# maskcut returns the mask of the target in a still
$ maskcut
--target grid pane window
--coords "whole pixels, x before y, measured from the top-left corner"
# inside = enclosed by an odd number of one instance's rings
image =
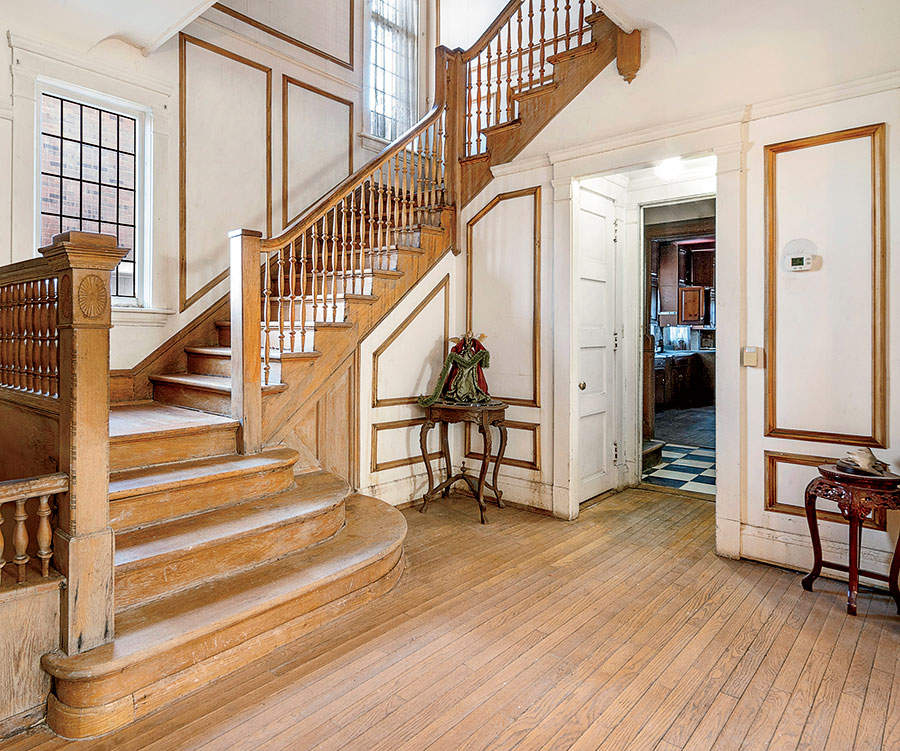
[[[369,100],[372,134],[392,141],[414,124],[416,110],[417,28],[417,0],[372,0],[372,13]]]
[[[113,274],[111,280],[111,294],[121,297],[136,297],[136,264],[134,251],[136,216],[136,144],[137,122],[135,118],[44,93],[41,98],[40,213],[41,246],[49,245],[54,234],[71,230],[110,234],[116,236],[119,246],[130,250]]]

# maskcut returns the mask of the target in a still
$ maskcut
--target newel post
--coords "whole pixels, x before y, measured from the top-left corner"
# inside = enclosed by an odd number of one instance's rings
[[[61,647],[69,654],[77,654],[108,642],[114,637],[113,533],[109,525],[108,492],[109,466],[109,333],[111,326],[110,274],[128,251],[118,248],[113,236],[70,232],[55,236],[52,245],[40,250],[57,278],[59,357],[59,470],[69,475],[69,492],[60,497],[54,544],[55,564],[68,581],[61,601]]]
[[[244,454],[258,454],[262,448],[261,339],[261,232],[244,229],[230,232],[230,256],[231,366],[231,382],[232,416],[241,422],[240,451]]]

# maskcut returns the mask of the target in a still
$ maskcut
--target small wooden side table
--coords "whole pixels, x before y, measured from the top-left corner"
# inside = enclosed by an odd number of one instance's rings
[[[900,476],[890,474],[880,477],[859,475],[843,472],[833,464],[819,465],[820,476],[810,482],[805,491],[805,508],[814,554],[813,570],[801,581],[804,590],[811,591],[813,583],[819,576],[823,567],[849,573],[847,613],[856,616],[859,575],[887,582],[900,614],[900,586],[897,581],[900,570],[900,538],[897,543],[892,559],[889,576],[860,569],[861,542],[863,522],[875,509],[900,510]],[[816,498],[822,498],[836,502],[842,515],[849,523],[849,566],[842,564],[823,560],[816,508]]]
[[[499,468],[505,452],[507,441],[507,430],[503,422],[508,405],[496,401],[485,405],[458,405],[439,402],[425,408],[425,420],[420,431],[420,446],[428,477],[428,489],[423,497],[423,502],[420,512],[425,512],[429,501],[442,493],[446,498],[452,485],[461,480],[465,481],[472,491],[479,505],[482,523],[486,524],[484,494],[485,486],[492,491],[499,507],[503,507],[502,493],[497,486]],[[448,424],[468,421],[476,425],[483,438],[484,446],[481,468],[477,486],[464,468],[457,474],[453,475],[448,438]],[[447,478],[437,486],[434,486],[434,474],[427,454],[427,435],[436,423],[440,423],[440,440]],[[500,431],[500,443],[491,483],[487,483],[487,473],[491,458],[492,439],[490,426],[497,426]]]

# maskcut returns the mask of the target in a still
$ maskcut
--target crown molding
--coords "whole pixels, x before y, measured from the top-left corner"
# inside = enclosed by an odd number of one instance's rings
[[[18,51],[28,53],[84,70],[91,73],[129,84],[169,97],[174,93],[174,87],[168,83],[143,75],[112,66],[108,63],[92,60],[84,54],[58,47],[9,30],[7,34],[9,45],[13,53],[13,67],[30,69],[28,65],[21,62],[17,56]]]
[[[799,94],[766,101],[751,105],[751,113],[750,120],[756,120],[869,95],[900,88],[900,69]]]

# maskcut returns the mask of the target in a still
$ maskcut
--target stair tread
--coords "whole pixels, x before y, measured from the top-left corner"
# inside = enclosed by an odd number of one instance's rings
[[[272,495],[147,527],[116,534],[115,567],[127,567],[147,560],[198,547],[224,539],[243,535],[293,519],[316,516],[340,504],[350,491],[347,483],[336,476],[322,471],[303,476],[299,485]]]
[[[160,491],[190,484],[201,484],[210,481],[255,472],[279,469],[296,462],[299,455],[294,449],[278,448],[268,450],[259,454],[246,456],[232,454],[169,464],[122,470],[110,474],[109,497],[111,501],[134,495]]]
[[[116,621],[116,637],[113,642],[79,655],[67,656],[57,651],[44,656],[43,664],[52,675],[69,680],[89,679],[120,672],[129,666],[245,620],[337,580],[346,579],[369,564],[385,558],[402,545],[406,530],[406,521],[401,513],[381,501],[361,495],[352,495],[346,501],[347,525],[339,534],[321,543],[278,560],[135,607],[118,615]]]
[[[225,357],[230,358],[231,354],[231,347],[223,346],[189,346],[184,348],[184,351],[189,354],[193,354],[218,357]],[[280,359],[281,355],[280,351],[276,349],[271,349],[269,356],[270,360],[275,359]]]
[[[111,440],[122,439],[133,436],[172,433],[198,432],[218,428],[230,428],[239,426],[239,421],[219,415],[164,404],[157,402],[118,403],[110,406],[109,433]]]
[[[227,377],[213,376],[197,374],[185,373],[183,374],[173,374],[153,375],[149,377],[151,382],[184,385],[216,392],[231,393],[231,379]],[[267,384],[262,387],[263,393],[284,391],[288,388],[285,384]]]

